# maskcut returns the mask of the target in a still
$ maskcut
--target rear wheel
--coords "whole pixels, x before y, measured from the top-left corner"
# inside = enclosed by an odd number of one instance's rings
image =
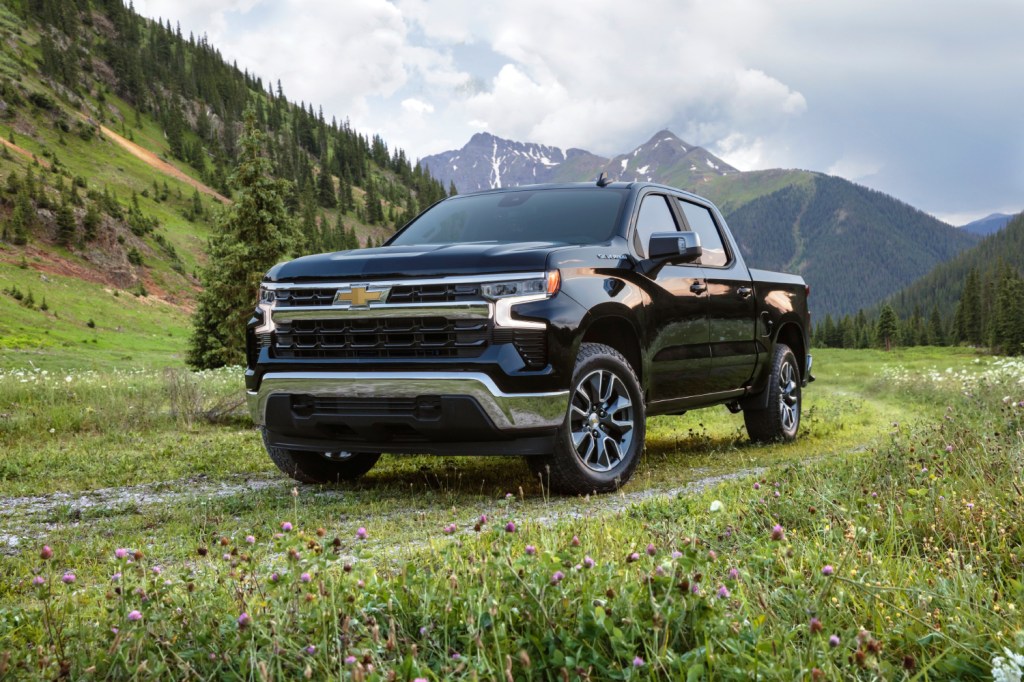
[[[587,343],[582,345],[573,373],[571,394],[566,417],[557,435],[554,453],[549,456],[528,458],[532,468],[554,492],[573,494],[614,491],[628,480],[637,466],[645,437],[645,410],[638,379],[628,361],[614,349],[603,344]]]
[[[744,413],[744,420],[749,437],[754,441],[761,442],[791,441],[795,439],[799,428],[801,409],[801,379],[796,357],[787,345],[779,343],[775,347],[767,391],[767,407],[763,409],[745,408]]]
[[[325,483],[354,480],[366,474],[376,463],[381,455],[373,453],[354,453],[342,451],[318,453],[287,449],[271,445],[265,428],[261,430],[266,449],[271,459],[280,470],[297,481],[304,483]]]

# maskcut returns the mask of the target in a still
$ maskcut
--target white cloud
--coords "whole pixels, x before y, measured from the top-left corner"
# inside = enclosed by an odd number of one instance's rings
[[[876,187],[934,211],[953,212],[1005,205],[1019,195],[1024,176],[1024,139],[1019,134],[1024,100],[1019,74],[1024,72],[1024,51],[1017,49],[1017,29],[1024,24],[1024,2],[980,0],[969,11],[953,0],[934,0],[923,13],[917,4],[877,0],[648,0],[625,7],[620,0],[392,0],[135,0],[140,13],[181,22],[184,33],[206,34],[227,59],[266,79],[281,79],[288,97],[324,106],[326,117],[350,118],[357,130],[379,134],[414,158],[460,146],[481,129],[506,137],[615,155],[647,139],[654,131],[667,126],[692,144],[703,144],[739,168],[802,167],[868,180]]]

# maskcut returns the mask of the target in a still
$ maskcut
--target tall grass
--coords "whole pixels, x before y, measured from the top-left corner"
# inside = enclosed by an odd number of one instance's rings
[[[247,526],[211,517],[189,537],[126,538],[126,554],[83,555],[72,541],[55,546],[46,558],[38,546],[5,563],[0,571],[0,675],[41,679],[61,676],[113,678],[376,679],[980,679],[1024,651],[1022,565],[1024,561],[1024,387],[1014,370],[992,363],[953,382],[929,374],[885,376],[886,390],[938,404],[938,417],[890,424],[883,439],[865,451],[810,464],[777,466],[754,478],[727,482],[700,494],[650,499],[611,516],[581,499],[577,515],[544,519],[527,513],[527,503],[510,495],[486,519],[465,510],[432,531],[424,543],[389,549],[383,520],[357,519],[367,533],[330,533],[333,522],[299,493],[274,521]],[[158,559],[189,554],[187,562]]]

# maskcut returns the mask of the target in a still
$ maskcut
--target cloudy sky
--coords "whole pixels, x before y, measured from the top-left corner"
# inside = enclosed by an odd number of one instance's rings
[[[180,23],[184,33],[206,34],[228,59],[273,83],[280,79],[289,99],[311,102],[366,133],[378,133],[413,158],[460,147],[482,129],[510,139],[581,148],[607,156],[628,151],[666,126],[692,144],[701,144],[741,170],[790,167],[828,172],[879,189],[956,224],[997,211],[1024,210],[1024,52],[1019,43],[1024,11],[1021,0],[670,0],[516,0],[134,0],[139,13]]]

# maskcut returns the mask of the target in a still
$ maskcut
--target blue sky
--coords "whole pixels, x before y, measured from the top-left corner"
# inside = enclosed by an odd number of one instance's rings
[[[135,0],[139,13],[181,23],[183,31],[204,34],[231,60],[272,82],[280,79],[289,98],[308,102],[368,133],[377,133],[415,158],[462,146],[473,133],[485,130],[502,137],[614,155],[631,149],[665,127],[743,170],[780,167],[829,172],[888,193],[955,224],[998,211],[1024,210],[1024,51],[1019,46],[1019,32],[1024,23],[1024,3],[1014,0],[976,0],[972,2],[893,0],[611,0],[519,0],[512,2],[453,0]]]

